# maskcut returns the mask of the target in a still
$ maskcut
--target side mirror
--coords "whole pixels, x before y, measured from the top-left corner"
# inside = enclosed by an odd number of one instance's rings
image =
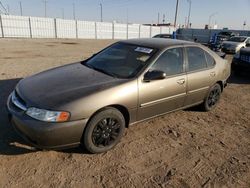
[[[143,80],[146,82],[148,82],[152,80],[158,80],[165,79],[166,77],[166,73],[162,71],[158,70],[154,70],[152,71],[147,71],[149,72],[145,73],[144,78]]]

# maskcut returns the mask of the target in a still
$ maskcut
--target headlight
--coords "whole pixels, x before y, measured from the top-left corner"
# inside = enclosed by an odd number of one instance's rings
[[[27,115],[33,118],[41,121],[50,122],[64,122],[68,120],[70,116],[70,114],[69,112],[51,111],[46,110],[42,109],[34,108],[36,107],[30,107],[26,112]]]

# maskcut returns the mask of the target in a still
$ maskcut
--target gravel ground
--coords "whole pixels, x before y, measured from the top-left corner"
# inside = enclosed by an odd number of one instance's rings
[[[39,151],[27,145],[14,131],[8,121],[5,105],[8,94],[12,91],[18,81],[27,76],[44,70],[86,58],[102,48],[114,42],[110,40],[42,40],[0,39],[0,160],[0,187],[126,187],[234,187],[250,187],[250,78],[246,76],[230,78],[228,87],[226,88],[216,109],[209,113],[201,112],[195,108],[176,112],[131,126],[126,132],[121,142],[112,150],[104,154],[94,155],[89,154],[81,148],[77,148],[63,151]]]

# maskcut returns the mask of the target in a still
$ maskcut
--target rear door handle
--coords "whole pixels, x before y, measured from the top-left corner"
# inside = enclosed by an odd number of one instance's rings
[[[181,85],[185,83],[185,79],[181,79],[177,80],[177,83]]]
[[[213,77],[217,74],[215,72],[211,72],[210,75],[212,77]]]

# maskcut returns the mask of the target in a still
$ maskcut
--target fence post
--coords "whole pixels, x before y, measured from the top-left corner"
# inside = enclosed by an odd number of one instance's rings
[[[140,36],[141,30],[141,25],[139,25],[139,38],[141,38],[141,34]]]
[[[152,26],[150,24],[150,31],[149,38],[153,37],[152,36]]]
[[[127,28],[126,33],[127,31],[127,36],[126,36],[128,40],[129,36],[129,33],[128,24],[127,22],[127,26],[126,30]]]
[[[162,34],[162,26],[160,26],[160,34]]]
[[[76,28],[75,26],[76,30],[76,39],[78,39],[78,29],[77,20],[75,20],[75,22]]]
[[[4,33],[2,19],[2,15],[0,15],[0,22],[2,35],[2,38],[4,38]]]
[[[97,23],[95,21],[95,39],[97,39]]]
[[[29,20],[29,26],[30,34],[30,38],[33,38],[32,34],[31,21],[30,16],[28,20]]]
[[[114,22],[112,22],[112,39],[116,38],[115,37],[114,35],[115,35]]]
[[[55,38],[57,38],[57,27],[56,18],[54,18],[54,28],[55,34]]]

